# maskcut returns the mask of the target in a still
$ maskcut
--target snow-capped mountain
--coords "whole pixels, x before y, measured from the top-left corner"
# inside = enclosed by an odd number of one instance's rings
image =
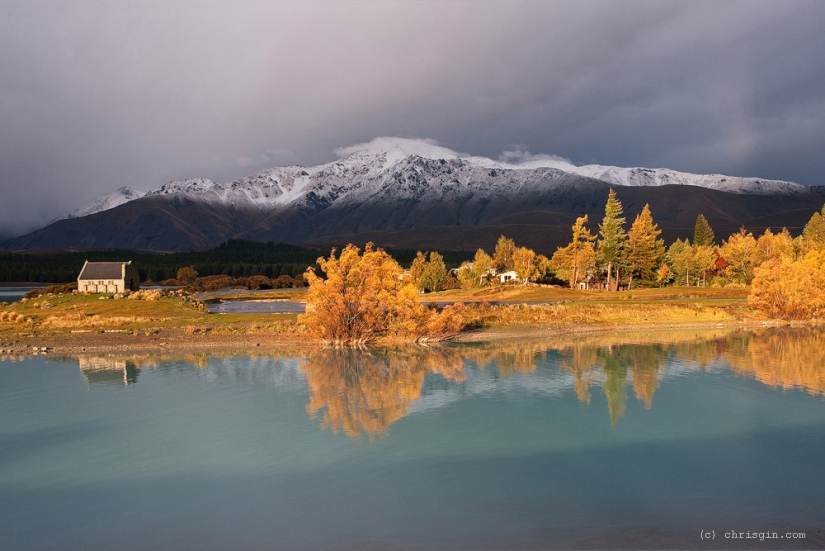
[[[767,227],[797,231],[825,200],[825,190],[782,181],[686,173],[665,169],[625,168],[595,165],[577,166],[561,158],[541,157],[491,159],[461,154],[428,141],[381,138],[336,151],[339,160],[312,167],[290,166],[272,168],[225,184],[203,178],[171,182],[147,193],[121,190],[109,198],[75,211],[77,217],[59,221],[33,233],[3,242],[3,249],[120,247],[162,250],[178,250],[213,246],[231,238],[322,245],[371,240],[382,246],[464,248],[489,247],[502,232],[536,249],[549,252],[564,241],[575,218],[587,213],[593,225],[601,219],[609,187],[615,188],[629,221],[648,203],[665,239],[691,237],[696,216],[702,212],[720,236],[735,232],[743,225],[757,232]]]
[[[121,187],[115,191],[99,197],[88,204],[56,219],[54,221],[65,219],[77,218],[104,211],[114,208],[125,203],[145,196],[147,192],[127,187]]]
[[[103,211],[145,196],[179,196],[192,200],[227,205],[272,208],[296,203],[312,194],[322,198],[336,200],[349,193],[356,193],[360,196],[374,192],[392,192],[387,185],[404,195],[404,187],[397,185],[397,173],[411,170],[422,178],[451,176],[448,180],[482,190],[493,185],[519,185],[538,176],[542,179],[552,170],[602,181],[612,186],[648,186],[681,185],[696,186],[731,193],[761,195],[789,195],[807,192],[809,187],[790,182],[719,175],[700,175],[659,168],[627,168],[598,165],[578,166],[555,157],[540,157],[517,163],[503,162],[484,157],[463,155],[429,141],[398,138],[377,138],[370,142],[336,150],[341,159],[332,163],[311,167],[292,166],[271,168],[226,184],[200,178],[171,182],[148,192],[123,187],[62,218],[74,218]],[[433,164],[426,161],[436,161],[442,170],[433,170]],[[499,174],[506,180],[503,184]]]

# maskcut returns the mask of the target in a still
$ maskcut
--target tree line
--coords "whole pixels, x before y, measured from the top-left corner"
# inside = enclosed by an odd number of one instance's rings
[[[230,240],[210,250],[172,253],[122,250],[104,250],[45,252],[0,253],[0,282],[67,283],[76,280],[85,261],[133,261],[142,282],[159,282],[175,279],[179,269],[190,266],[201,276],[227,276],[231,278],[248,278],[261,275],[274,281],[285,276],[294,279],[303,274],[308,266],[313,266],[320,255],[327,251],[282,243],[267,243],[239,240]],[[443,254],[447,266],[457,266],[467,255],[467,251],[450,251]],[[403,263],[408,263],[417,255],[415,250],[397,249],[389,252]]]

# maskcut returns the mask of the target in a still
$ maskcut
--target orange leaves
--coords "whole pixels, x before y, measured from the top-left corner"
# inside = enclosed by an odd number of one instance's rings
[[[420,341],[449,336],[460,330],[449,312],[438,313],[428,309],[419,303],[416,288],[401,279],[402,269],[392,257],[381,249],[373,249],[371,242],[365,248],[362,256],[358,248],[351,244],[344,248],[338,259],[333,252],[328,259],[319,258],[318,263],[327,279],[320,278],[310,269],[305,276],[310,286],[307,296],[307,312],[300,319],[313,335],[332,344],[354,345],[370,343],[385,337],[395,337],[407,340]]]
[[[754,270],[754,279],[748,301],[750,306],[766,313],[769,317],[788,320],[802,320],[822,317],[825,313],[825,253],[811,252],[801,259],[794,262],[772,258]]]

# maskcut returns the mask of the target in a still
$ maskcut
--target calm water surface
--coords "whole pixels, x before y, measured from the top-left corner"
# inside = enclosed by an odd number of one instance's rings
[[[805,530],[808,546],[821,547],[825,507],[825,335],[819,332],[777,331],[756,335],[670,334],[655,338],[629,335],[441,347],[437,349],[303,350],[277,357],[127,356],[7,358],[0,362],[0,549],[371,549],[611,547],[709,547],[699,539],[700,530],[726,531]],[[747,548],[777,548],[754,539]]]

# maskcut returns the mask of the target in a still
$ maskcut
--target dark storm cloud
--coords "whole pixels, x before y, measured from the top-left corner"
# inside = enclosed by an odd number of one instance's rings
[[[816,184],[825,182],[821,151],[825,145],[825,2],[670,3],[666,2],[279,2],[74,2],[0,2],[0,234],[29,230],[123,185],[149,190],[173,179],[202,176],[224,181],[278,164],[312,164],[334,159],[333,149],[387,135],[432,138],[455,150],[496,157],[516,143],[530,152],[556,154],[580,163],[667,167],[688,171],[754,175]]]

